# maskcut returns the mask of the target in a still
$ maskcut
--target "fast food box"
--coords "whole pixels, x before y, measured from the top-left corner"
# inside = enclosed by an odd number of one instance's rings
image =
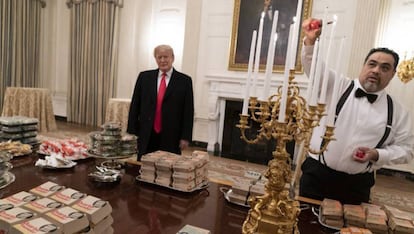
[[[12,226],[26,220],[36,217],[38,215],[34,212],[20,207],[16,207],[11,209],[0,212],[0,233],[5,234],[9,233]]]
[[[250,180],[241,180],[234,182],[232,186],[232,192],[236,194],[242,195],[247,197],[248,193],[249,193],[250,187],[251,185]]]
[[[194,171],[190,172],[175,172],[174,170],[174,173],[172,175],[174,181],[179,181],[177,182],[186,181],[191,181],[195,179],[195,175]]]
[[[63,232],[62,231],[57,225],[50,221],[42,217],[36,217],[38,218],[31,219],[12,226],[11,231],[10,229],[10,234],[60,234]]]
[[[64,234],[65,233],[75,233],[79,232],[83,230],[89,226],[89,222],[86,215],[83,213],[71,207],[66,206],[61,208],[60,208],[50,211],[45,214],[45,217],[47,217],[54,223],[60,227]]]
[[[50,198],[51,198],[66,205],[70,205],[73,204],[83,198],[87,195],[76,190],[70,188],[66,188],[66,189],[59,191],[53,194]]]
[[[192,156],[196,158],[200,158],[206,161],[207,163],[209,160],[209,156],[208,152],[204,151],[196,150],[192,152]]]
[[[101,221],[106,217],[111,214],[112,210],[112,208],[109,202],[101,200],[102,199],[89,195],[75,203],[72,207],[86,214],[88,218],[89,221],[94,225],[98,224]]]
[[[191,181],[183,183],[178,182],[174,181],[172,184],[172,187],[179,190],[184,191],[189,191],[193,190],[196,186],[195,181]]]
[[[179,234],[210,234],[211,232],[209,230],[198,227],[191,225],[187,224],[181,229],[176,233]]]
[[[179,159],[181,160],[177,160],[173,165],[173,169],[174,173],[177,172],[187,173],[190,172],[194,172],[196,165],[193,161],[184,159]]]
[[[43,197],[47,197],[55,193],[64,189],[66,187],[57,184],[53,182],[49,181],[48,181],[30,190],[31,193],[36,194]]]
[[[403,234],[414,233],[414,226],[412,222],[408,220],[396,218],[394,217],[390,217],[388,224],[391,230],[395,233],[399,233]]]
[[[7,210],[12,208],[21,206],[27,203],[35,200],[39,198],[35,195],[34,194],[23,191],[22,191],[20,192],[19,192],[10,196],[0,200],[0,211],[2,211]]]
[[[63,203],[55,201],[55,200],[48,198],[45,197],[28,203],[23,206],[24,207],[40,214],[42,214],[58,208],[60,208],[64,206]]]
[[[94,233],[105,233],[105,231],[109,228],[110,228],[114,221],[112,216],[110,215],[106,217],[101,221],[96,224],[91,226],[91,230],[92,229]]]
[[[113,234],[114,232],[114,228],[113,230],[112,226],[109,227],[102,232],[102,234]]]
[[[341,228],[340,230],[340,234],[371,234],[373,233],[369,230],[364,228],[352,227],[347,227],[345,228]]]

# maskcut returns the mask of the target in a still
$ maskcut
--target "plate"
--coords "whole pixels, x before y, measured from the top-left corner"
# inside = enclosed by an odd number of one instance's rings
[[[98,182],[110,183],[119,181],[121,178],[121,172],[118,170],[109,169],[104,167],[96,166],[97,171],[92,172],[88,174],[89,177],[95,181]]]
[[[231,201],[229,196],[232,192],[232,189],[230,189],[226,187],[220,187],[220,190],[223,194],[225,199],[230,203],[234,204],[248,208],[250,208],[250,206],[248,204],[244,204],[239,202]]]
[[[101,176],[95,173],[90,173],[87,175],[95,181],[98,182],[110,183],[119,181],[121,179],[121,175],[119,174],[115,175]]]
[[[208,187],[208,180],[207,180],[203,182],[199,185],[194,188],[195,189],[189,190],[183,190],[175,188],[174,187],[161,185],[154,182],[152,182],[146,181],[141,179],[139,175],[136,178],[137,181],[143,182],[149,184],[157,185],[161,187],[168,188],[172,190],[178,191],[186,193],[190,193],[196,191],[204,189]]]
[[[87,156],[80,158],[82,157],[76,157],[64,156],[63,157],[68,160],[75,161],[86,159],[90,158],[89,155]],[[44,156],[49,156],[51,155],[47,153],[39,150],[35,152],[37,153]]]
[[[46,165],[35,165],[41,168],[48,169],[66,169],[74,167],[76,164],[77,166],[77,163],[72,161],[70,163],[60,166],[54,167],[56,166]]]
[[[322,220],[322,212],[320,212],[320,208],[318,208],[312,207],[312,211],[317,217],[318,215],[318,222],[323,226],[327,228],[328,228],[339,231],[341,228],[336,227],[332,226],[329,225],[324,223]]]
[[[9,185],[13,182],[15,181],[15,176],[14,174],[10,172],[6,172],[2,177],[3,181],[0,182],[0,189],[1,189]]]

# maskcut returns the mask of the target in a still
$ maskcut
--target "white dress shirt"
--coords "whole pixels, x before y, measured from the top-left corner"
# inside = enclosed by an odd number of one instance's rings
[[[388,111],[387,102],[387,94],[384,90],[374,93],[378,95],[377,101],[372,104],[368,102],[367,98],[355,98],[355,92],[357,88],[362,88],[358,79],[354,79],[355,84],[352,91],[345,102],[338,116],[335,124],[334,135],[335,140],[330,142],[324,156],[327,166],[335,170],[353,174],[362,173],[367,171],[367,163],[361,163],[353,160],[353,152],[359,147],[365,147],[374,148],[380,140],[384,134],[387,121],[387,115]],[[379,158],[369,170],[378,169],[384,165],[390,165],[407,163],[413,159],[414,139],[410,114],[393,98],[393,118],[391,132],[381,148],[376,148],[379,154]],[[326,117],[323,117],[319,126],[314,129],[311,141],[311,149],[320,149],[322,139],[321,136],[325,133]],[[307,46],[303,45],[302,54],[302,62],[306,73],[309,74],[313,50],[313,46]],[[335,76],[330,72],[327,95],[327,107],[329,107],[332,94]],[[338,98],[340,98],[346,89],[353,80],[347,78],[345,79],[340,79],[340,93]],[[310,154],[314,159],[318,160],[318,155]]]
[[[169,71],[165,72],[166,73],[165,81],[166,83],[166,87],[168,87],[169,82],[173,71],[172,67]],[[163,72],[160,70],[159,69],[157,84],[157,90],[159,90],[160,85],[162,77],[162,75],[164,72]]]

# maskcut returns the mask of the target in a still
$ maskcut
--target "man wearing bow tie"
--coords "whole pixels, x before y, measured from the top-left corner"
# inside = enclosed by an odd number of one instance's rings
[[[386,48],[373,48],[367,55],[358,79],[351,79],[335,77],[333,71],[329,77],[327,99],[328,101],[332,95],[334,79],[339,79],[341,90],[336,108],[337,112],[334,134],[335,140],[330,142],[326,151],[322,154],[318,155],[310,153],[302,165],[302,175],[300,183],[300,195],[306,197],[322,200],[327,197],[349,204],[358,204],[362,202],[369,202],[371,188],[375,182],[373,170],[378,169],[385,165],[401,164],[406,163],[413,159],[414,137],[409,114],[397,101],[389,96],[384,89],[389,83],[395,74],[399,58],[395,52]],[[302,54],[302,60],[306,73],[309,73],[314,43],[321,32],[321,28],[312,26],[313,19],[306,19],[302,25],[305,36]],[[326,124],[326,118],[322,118],[319,126],[314,129],[311,141],[311,149],[320,149]],[[328,102],[326,106],[331,106]]]

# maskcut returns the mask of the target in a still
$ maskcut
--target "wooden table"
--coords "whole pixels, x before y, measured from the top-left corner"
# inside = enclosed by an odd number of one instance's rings
[[[129,109],[131,100],[129,99],[113,98],[110,98],[106,110],[105,118],[105,122],[115,122],[121,124],[121,127],[124,132],[126,131],[128,121]]]
[[[2,116],[23,116],[30,117],[38,119],[38,131],[42,132],[53,131],[57,129],[53,110],[52,99],[50,93],[48,89],[38,88],[12,87],[8,87],[5,92],[3,105]]]
[[[99,183],[89,180],[87,174],[95,169],[95,165],[100,164],[102,160],[93,158],[78,161],[78,165],[73,168],[56,170],[38,168],[33,165],[38,157],[35,153],[31,155],[12,159],[14,167],[11,171],[16,176],[16,180],[11,184],[0,190],[1,199],[21,191],[26,191],[47,181],[51,181],[109,201],[113,209],[112,216],[114,220],[113,227],[116,233],[153,233],[174,234],[186,224],[190,224],[210,230],[213,234],[241,233],[241,227],[249,209],[226,202],[219,189],[222,185],[210,182],[207,189],[189,193],[185,193],[154,185],[136,181],[135,178],[138,174],[139,166],[127,164],[123,170],[124,175],[119,183],[111,184]],[[316,218],[309,209],[302,211],[299,220],[300,233],[333,233],[333,231],[323,227],[317,222]]]

